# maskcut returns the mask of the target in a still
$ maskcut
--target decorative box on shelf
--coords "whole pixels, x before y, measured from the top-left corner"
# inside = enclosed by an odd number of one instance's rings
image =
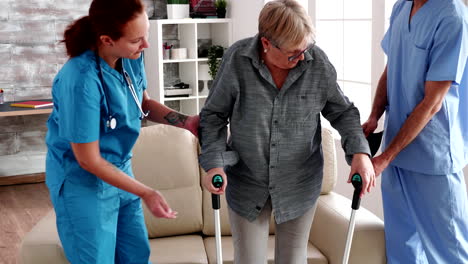
[[[192,93],[192,89],[190,88],[183,88],[169,87],[165,87],[164,92],[165,97],[187,97],[191,95]]]
[[[182,82],[180,83],[179,83],[169,87],[164,87],[164,93],[165,97],[187,97],[191,95],[192,93],[192,89],[191,89],[189,84],[187,84]]]

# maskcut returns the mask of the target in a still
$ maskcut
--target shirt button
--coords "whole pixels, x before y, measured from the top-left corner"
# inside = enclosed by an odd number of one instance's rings
[[[270,185],[269,190],[274,190],[275,189],[272,185],[271,187]]]
[[[274,169],[275,167],[276,166],[272,165],[271,164],[270,169]]]
[[[272,143],[271,146],[274,147],[277,145],[274,143]]]
[[[274,120],[274,123],[277,124],[278,124],[278,120]]]

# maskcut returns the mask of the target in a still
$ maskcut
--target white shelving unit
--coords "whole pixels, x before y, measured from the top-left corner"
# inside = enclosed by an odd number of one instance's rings
[[[203,93],[199,93],[198,77],[199,65],[202,63],[207,63],[208,58],[199,58],[197,53],[198,45],[198,40],[205,39],[211,39],[211,45],[220,45],[226,48],[232,44],[232,24],[231,19],[164,19],[160,20],[150,20],[150,26],[149,39],[150,47],[145,52],[145,68],[148,81],[148,92],[151,98],[165,104],[170,101],[179,101],[181,112],[190,115],[198,114],[205,102],[208,90],[203,88]],[[165,97],[164,94],[164,65],[177,62],[180,81],[189,84],[192,89],[192,94],[187,97]],[[165,28],[177,26],[179,44],[180,48],[187,48],[187,58],[174,60],[168,59],[163,59],[163,44],[167,41],[163,33]]]

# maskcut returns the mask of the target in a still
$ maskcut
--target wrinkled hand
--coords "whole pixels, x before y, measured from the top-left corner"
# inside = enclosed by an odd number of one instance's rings
[[[177,212],[176,212],[171,209],[166,201],[160,192],[155,190],[151,190],[143,196],[141,197],[147,207],[154,216],[162,218],[167,218],[172,219],[176,218],[177,214]]]
[[[199,123],[200,119],[198,115],[193,115],[195,116],[189,116],[186,121],[185,125],[185,129],[189,130],[191,133],[197,137],[198,137],[198,131]]]
[[[375,175],[373,165],[368,155],[362,153],[358,153],[353,155],[353,161],[352,159],[351,169],[348,180],[348,183],[351,183],[352,176],[357,173],[361,176],[363,183],[361,192],[360,197],[363,197],[366,192],[369,193],[372,187],[375,187]]]
[[[388,166],[390,164],[390,160],[387,159],[384,154],[380,154],[382,155],[377,156],[372,159],[372,162],[374,167],[375,175],[377,176],[381,174]]]
[[[214,168],[209,170],[202,180],[202,184],[205,189],[214,194],[218,194],[219,195],[224,194],[225,191],[227,186],[227,178],[223,168]],[[215,175],[218,174],[222,176],[223,180],[223,186],[219,188],[215,188],[212,184],[212,179],[214,175]]]
[[[376,118],[370,117],[369,118],[362,126],[363,131],[365,135],[365,137],[368,137],[369,134],[375,131],[378,125],[378,121]]]

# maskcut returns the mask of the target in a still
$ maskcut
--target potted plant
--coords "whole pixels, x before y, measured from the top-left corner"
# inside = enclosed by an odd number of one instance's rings
[[[226,16],[226,14],[227,0],[215,0],[215,4],[217,16],[219,18],[225,18]]]
[[[224,53],[224,47],[223,47],[219,45],[212,45],[208,50],[208,59],[209,73],[214,81],[215,78],[221,62],[220,57],[221,59]]]

